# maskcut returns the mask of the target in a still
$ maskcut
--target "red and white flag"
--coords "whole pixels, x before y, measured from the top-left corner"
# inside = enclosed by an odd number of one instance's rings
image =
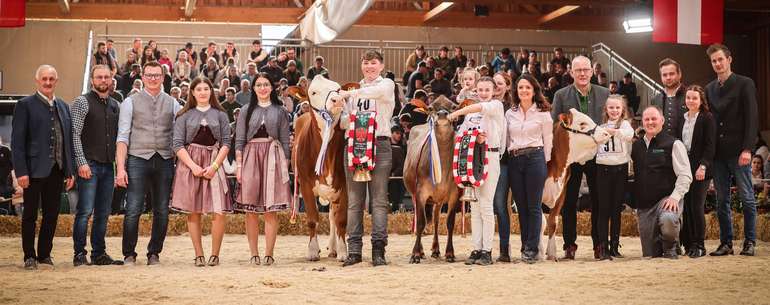
[[[25,24],[25,0],[0,0],[0,27],[23,27]]]
[[[653,42],[669,42],[685,44],[704,44],[721,43],[723,39],[724,0],[654,0],[653,9]]]

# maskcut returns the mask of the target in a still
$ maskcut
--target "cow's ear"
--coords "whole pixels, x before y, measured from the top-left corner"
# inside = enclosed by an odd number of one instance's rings
[[[296,98],[301,101],[308,101],[308,95],[305,89],[297,86],[291,86],[287,88],[287,89],[289,96]]]
[[[571,125],[572,121],[572,116],[573,115],[564,113],[559,115],[559,120],[563,123],[568,126]]]
[[[342,91],[343,90],[359,89],[361,87],[359,83],[347,83],[341,86]]]

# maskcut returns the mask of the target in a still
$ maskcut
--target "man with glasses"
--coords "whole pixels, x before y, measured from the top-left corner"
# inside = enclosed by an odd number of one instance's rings
[[[123,233],[123,247],[124,262],[131,265],[135,264],[137,255],[135,251],[138,235],[138,224],[140,215],[143,210],[146,187],[150,188],[153,217],[152,231],[147,254],[147,265],[155,265],[160,263],[159,257],[167,231],[169,198],[174,171],[173,154],[171,145],[174,117],[181,107],[173,97],[161,91],[163,76],[161,65],[154,61],[144,64],[142,79],[145,86],[139,93],[132,95],[121,104],[118,126],[116,158],[116,185],[127,188],[127,192]]]
[[[89,217],[93,214],[93,222],[91,230],[91,263],[95,265],[102,265],[123,264],[123,261],[114,261],[105,251],[105,237],[107,221],[110,213],[114,188],[114,175],[113,164],[114,160],[119,109],[118,101],[110,97],[110,87],[113,80],[110,73],[110,68],[105,65],[95,65],[91,71],[92,92],[76,97],[71,108],[73,127],[73,140],[75,159],[78,171],[78,191],[79,197],[73,230],[74,257],[73,266],[89,265],[86,255],[86,237]]]
[[[590,59],[584,56],[577,56],[572,61],[570,74],[574,80],[573,85],[564,87],[556,92],[553,99],[552,118],[557,123],[559,114],[568,113],[573,108],[587,115],[596,123],[602,122],[602,115],[604,106],[610,91],[604,87],[591,83],[592,72]],[[567,183],[567,193],[562,211],[563,219],[563,234],[565,255],[563,259],[574,260],[577,247],[576,241],[577,235],[576,231],[577,219],[577,201],[583,174],[586,176],[591,196],[591,203],[592,211],[597,210],[598,202],[596,195],[596,167],[595,158],[582,165],[574,162],[570,167],[570,177]],[[592,228],[592,236],[596,245],[597,238],[594,228]],[[592,219],[597,214],[592,213]]]

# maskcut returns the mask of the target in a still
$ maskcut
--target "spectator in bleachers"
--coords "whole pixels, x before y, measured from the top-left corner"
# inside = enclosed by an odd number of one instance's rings
[[[638,109],[639,101],[636,84],[632,80],[632,76],[630,73],[626,73],[623,78],[621,83],[618,84],[618,93],[625,96],[628,102],[630,107],[634,109]]]
[[[218,66],[216,58],[212,57],[207,57],[207,61],[206,65],[202,67],[201,71],[201,75],[202,75],[212,81],[214,81],[216,78],[219,72],[219,66]]]
[[[437,95],[443,95],[448,98],[452,96],[452,90],[450,82],[444,78],[444,70],[441,68],[436,68],[434,71],[434,79],[430,83],[431,91]]]
[[[107,39],[106,42],[106,46],[107,52],[110,56],[113,61],[117,62],[117,56],[116,51],[114,48],[114,41],[111,39]]]
[[[137,79],[141,82],[141,66],[137,63],[133,63],[127,71],[129,71],[123,75],[122,79],[120,89],[124,95],[128,95],[135,83]]]
[[[125,74],[129,73],[132,69],[132,65],[137,64],[138,64],[137,60],[137,56],[133,53],[132,52],[128,52],[126,56],[126,61],[121,68],[121,69],[120,73]]]
[[[313,67],[308,70],[307,74],[307,78],[308,80],[312,80],[316,75],[323,75],[325,78],[330,79],[328,68],[324,67],[324,58],[321,56],[316,56],[314,61],[315,63]]]
[[[229,87],[231,87],[238,91],[240,90],[240,82],[241,78],[239,75],[237,67],[233,65],[234,66],[227,66],[227,77],[226,77],[229,81]]]
[[[258,73],[257,66],[257,64],[253,62],[248,62],[246,72],[241,76],[241,80],[247,80],[251,83],[254,80]]]
[[[104,65],[108,66],[110,70],[113,75],[117,72],[116,67],[112,58],[109,54],[107,50],[106,44],[103,42],[99,42],[97,45],[97,50],[94,54],[94,65]]]
[[[436,68],[440,68],[444,71],[450,71],[451,60],[450,59],[448,55],[448,47],[444,46],[441,46],[439,50],[438,56],[434,57],[435,66]]]
[[[454,46],[454,55],[450,62],[450,66],[447,71],[446,69],[447,75],[445,76],[448,80],[454,78],[457,73],[457,68],[462,69],[467,66],[468,59],[463,53],[463,49],[459,46]]]
[[[279,93],[279,100],[281,101],[282,105],[284,108],[288,113],[292,113],[294,108],[294,102],[293,98],[289,96],[288,91],[288,86],[284,86],[279,88],[278,87]]]
[[[157,46],[157,42],[153,40],[150,40],[149,39],[147,47],[148,46],[151,48],[153,57],[154,57],[156,61],[161,57],[161,53]]]
[[[140,63],[143,67],[146,63],[153,61],[157,60],[154,56],[152,48],[149,45],[144,47],[141,58]]]
[[[242,106],[236,102],[236,92],[235,88],[231,87],[227,87],[226,89],[219,88],[225,92],[225,98],[221,105],[225,110],[227,114],[230,123],[235,122],[234,115],[234,110],[239,108]]]
[[[223,103],[226,97],[226,89],[230,87],[230,83],[229,79],[225,78],[223,78],[219,83],[219,87],[216,89],[219,89],[219,94],[214,97],[217,97],[219,102]]]
[[[540,61],[537,59],[537,55],[536,51],[532,50],[534,51],[530,51],[528,59],[528,66],[531,65],[533,65],[534,66],[536,70],[538,75],[542,72],[542,69]]]
[[[391,129],[391,135],[390,140],[392,155],[392,162],[393,162],[390,175],[393,177],[403,177],[403,170],[406,154],[406,146],[403,140],[403,129],[399,126],[393,126]],[[390,179],[388,183],[388,195],[391,206],[391,211],[394,213],[398,211],[405,194],[405,189],[403,179]]]
[[[141,38],[138,38],[138,37],[133,40],[132,47],[127,50],[127,53],[133,53],[137,59],[140,57],[142,53],[142,42]]]
[[[288,61],[293,61],[295,62],[297,71],[302,75],[303,75],[304,67],[303,62],[297,56],[297,52],[295,48],[291,47],[286,50],[287,62],[288,65]]]
[[[189,83],[185,81],[180,84],[180,91],[181,89],[180,98],[184,101],[186,101],[188,99],[189,89]]]
[[[537,80],[539,85],[544,84],[546,80],[544,79],[542,74],[541,74],[539,69],[538,69],[536,64],[527,64],[527,70],[525,74],[528,74],[532,76]]]
[[[287,85],[290,86],[295,86],[298,82],[300,77],[302,76],[298,69],[299,69],[297,63],[293,60],[289,60],[287,64],[287,68],[283,71],[283,77],[287,79]]]
[[[283,76],[283,69],[280,68],[278,64],[276,56],[271,56],[268,60],[268,64],[260,68],[259,71],[262,73],[266,73],[273,86],[276,86],[280,80]]]
[[[605,87],[605,88],[608,87],[608,80],[607,75],[605,72],[601,72],[598,77],[597,79],[598,83],[598,85]]]
[[[412,54],[410,54],[405,63],[406,70],[409,75],[417,69],[417,65],[425,59],[426,55],[423,45],[418,45]],[[408,79],[407,73],[405,75],[407,79]]]
[[[254,40],[252,43],[252,50],[249,57],[248,62],[253,63],[258,67],[263,66],[267,64],[268,56],[269,56],[268,52],[261,48],[261,40]],[[253,76],[250,80],[250,82],[253,82]]]
[[[490,70],[488,66],[487,65],[483,65],[477,68],[479,73],[481,77],[488,76],[490,76]]]
[[[303,89],[307,91],[309,87],[309,83],[310,83],[309,79],[303,76],[304,77],[301,77],[297,85],[298,86]]]
[[[526,72],[526,65],[528,64],[529,60],[529,51],[526,49],[520,48],[518,56],[516,62],[515,66],[516,72],[520,75]]]
[[[427,56],[424,61],[428,70],[426,75],[425,76],[425,82],[426,84],[433,80],[433,73],[437,66],[436,63],[435,59],[433,57]]]
[[[286,52],[284,51],[283,51],[279,53],[276,59],[276,62],[281,69],[282,71],[286,69],[288,62],[288,57]]]
[[[542,73],[542,75],[543,83],[541,83],[541,87],[546,87],[548,79],[552,77],[557,76],[555,69],[554,71],[554,66],[551,62],[547,62],[546,65],[546,71]]]
[[[229,65],[228,60],[231,59],[233,60],[233,64],[237,66],[239,61],[238,60],[238,53],[233,42],[227,42],[225,46],[225,50],[221,52],[220,59],[222,60],[222,64],[225,65]]]
[[[185,50],[180,50],[178,56],[177,63],[173,66],[173,79],[174,83],[178,85],[185,81],[189,82],[190,78],[191,71],[192,65],[189,61],[189,56]]]
[[[557,91],[561,88],[557,79],[556,78],[556,77],[551,76],[553,77],[548,78],[547,84],[548,85],[544,87],[544,95],[548,100],[549,103],[552,103],[556,91]]]
[[[132,87],[132,90],[137,90],[141,91],[143,88],[144,86],[141,77],[138,79],[134,80]]]
[[[248,104],[250,100],[251,96],[251,83],[249,79],[242,79],[240,83],[240,85],[241,91],[236,94],[235,99],[238,104],[242,106]]]
[[[557,64],[561,64],[562,67],[565,67],[570,64],[570,59],[564,56],[563,50],[561,47],[558,47],[554,48],[554,56],[550,62],[554,67],[555,70],[556,63]]]
[[[168,55],[168,49],[165,48],[161,50],[160,55],[158,62],[162,65],[167,65],[169,69],[169,71],[173,71],[173,64],[171,60]]]
[[[609,87],[608,87],[610,91],[610,94],[619,94],[618,91],[618,82],[616,81],[610,81],[609,83]]]
[[[410,99],[414,97],[415,90],[424,88],[422,87],[428,83],[425,81],[428,70],[426,62],[420,62],[416,71],[412,72],[408,79],[407,92],[406,96]]]
[[[192,67],[196,68],[198,67],[197,62],[197,54],[194,50],[193,45],[190,41],[185,44],[185,47],[177,51],[177,57],[179,57],[181,52],[181,51],[185,51],[187,55],[187,61]]]
[[[220,61],[220,57],[217,52],[217,44],[214,42],[209,42],[207,47],[203,48],[199,53],[200,65],[199,70],[203,71],[204,66],[208,65],[208,59],[213,57],[217,65]],[[208,79],[213,80],[213,77]]]
[[[180,106],[184,106],[185,102],[180,98],[181,93],[181,89],[178,87],[175,86],[171,88],[170,93],[169,95],[175,99],[180,105]]]
[[[477,66],[476,61],[474,58],[469,58],[467,64],[466,68],[467,67],[475,68]]]
[[[163,77],[163,91],[169,94],[172,86],[172,77],[171,72],[168,66],[164,64],[162,65],[161,65]]]
[[[514,67],[514,60],[510,53],[510,49],[506,47],[501,49],[500,54],[495,57],[491,63],[492,71],[495,72],[502,71],[504,72]]]
[[[113,82],[110,84],[109,89],[109,95],[120,103],[122,103],[124,99],[124,97],[122,93],[116,90],[118,82],[117,78],[113,78]]]
[[[565,87],[570,85],[573,84],[574,80],[570,73],[566,72],[571,70],[570,69],[571,64],[569,64],[565,66],[557,65],[556,67],[557,73],[560,73],[561,75],[560,83],[560,87]],[[560,71],[562,72],[557,72]]]
[[[591,84],[599,84],[598,76],[602,73],[602,66],[600,63],[596,62],[593,66],[593,74],[590,81]]]

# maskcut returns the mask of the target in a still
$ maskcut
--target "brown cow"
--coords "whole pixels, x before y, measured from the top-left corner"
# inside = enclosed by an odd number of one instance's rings
[[[564,202],[566,191],[566,184],[569,179],[569,166],[576,162],[582,164],[593,158],[597,150],[598,145],[605,143],[610,139],[610,134],[586,115],[572,108],[569,113],[560,115],[558,121],[554,123],[553,136],[553,147],[550,160],[547,164],[547,176],[543,193],[543,203],[551,209],[546,221],[546,226],[541,227],[541,236],[547,228],[549,238],[546,252],[543,248],[545,241],[541,241],[538,258],[542,260],[544,252],[549,260],[556,260],[555,236],[557,219],[560,214]]]
[[[454,263],[455,259],[452,239],[456,213],[458,208],[459,190],[454,181],[452,174],[452,167],[455,133],[452,123],[445,116],[454,109],[454,104],[444,96],[440,96],[427,107],[417,108],[427,112],[433,120],[434,134],[440,160],[441,174],[441,181],[434,186],[430,173],[429,154],[430,147],[426,140],[429,133],[429,125],[425,124],[413,127],[410,132],[407,151],[407,155],[404,166],[404,182],[413,199],[416,218],[416,238],[410,263],[419,263],[424,256],[421,239],[426,223],[430,218],[426,216],[426,210],[432,206],[433,211],[427,215],[433,215],[433,224],[434,234],[431,257],[438,258],[440,254],[438,239],[438,228],[440,208],[445,202],[448,206],[447,225],[448,236],[445,254],[446,261]]]
[[[333,121],[329,128],[332,128],[323,163],[323,169],[320,174],[316,174],[316,165],[322,145],[323,137],[322,132],[326,124],[319,110],[326,109],[326,102],[338,92],[341,88],[338,84],[319,75],[313,79],[307,93],[297,87],[292,87],[288,89],[291,96],[296,97],[302,101],[309,101],[313,110],[298,117],[294,123],[294,138],[292,154],[295,175],[299,185],[299,191],[304,199],[310,240],[308,247],[307,260],[316,261],[320,259],[320,249],[317,238],[317,226],[319,219],[318,209],[315,203],[315,197],[319,197],[321,204],[330,204],[329,220],[330,224],[329,257],[334,257],[343,262],[347,255],[347,249],[345,241],[347,217],[347,195],[345,177],[344,154],[346,142],[344,137],[344,133],[339,124],[341,109],[332,109],[330,113]],[[346,85],[346,90],[359,84]]]

